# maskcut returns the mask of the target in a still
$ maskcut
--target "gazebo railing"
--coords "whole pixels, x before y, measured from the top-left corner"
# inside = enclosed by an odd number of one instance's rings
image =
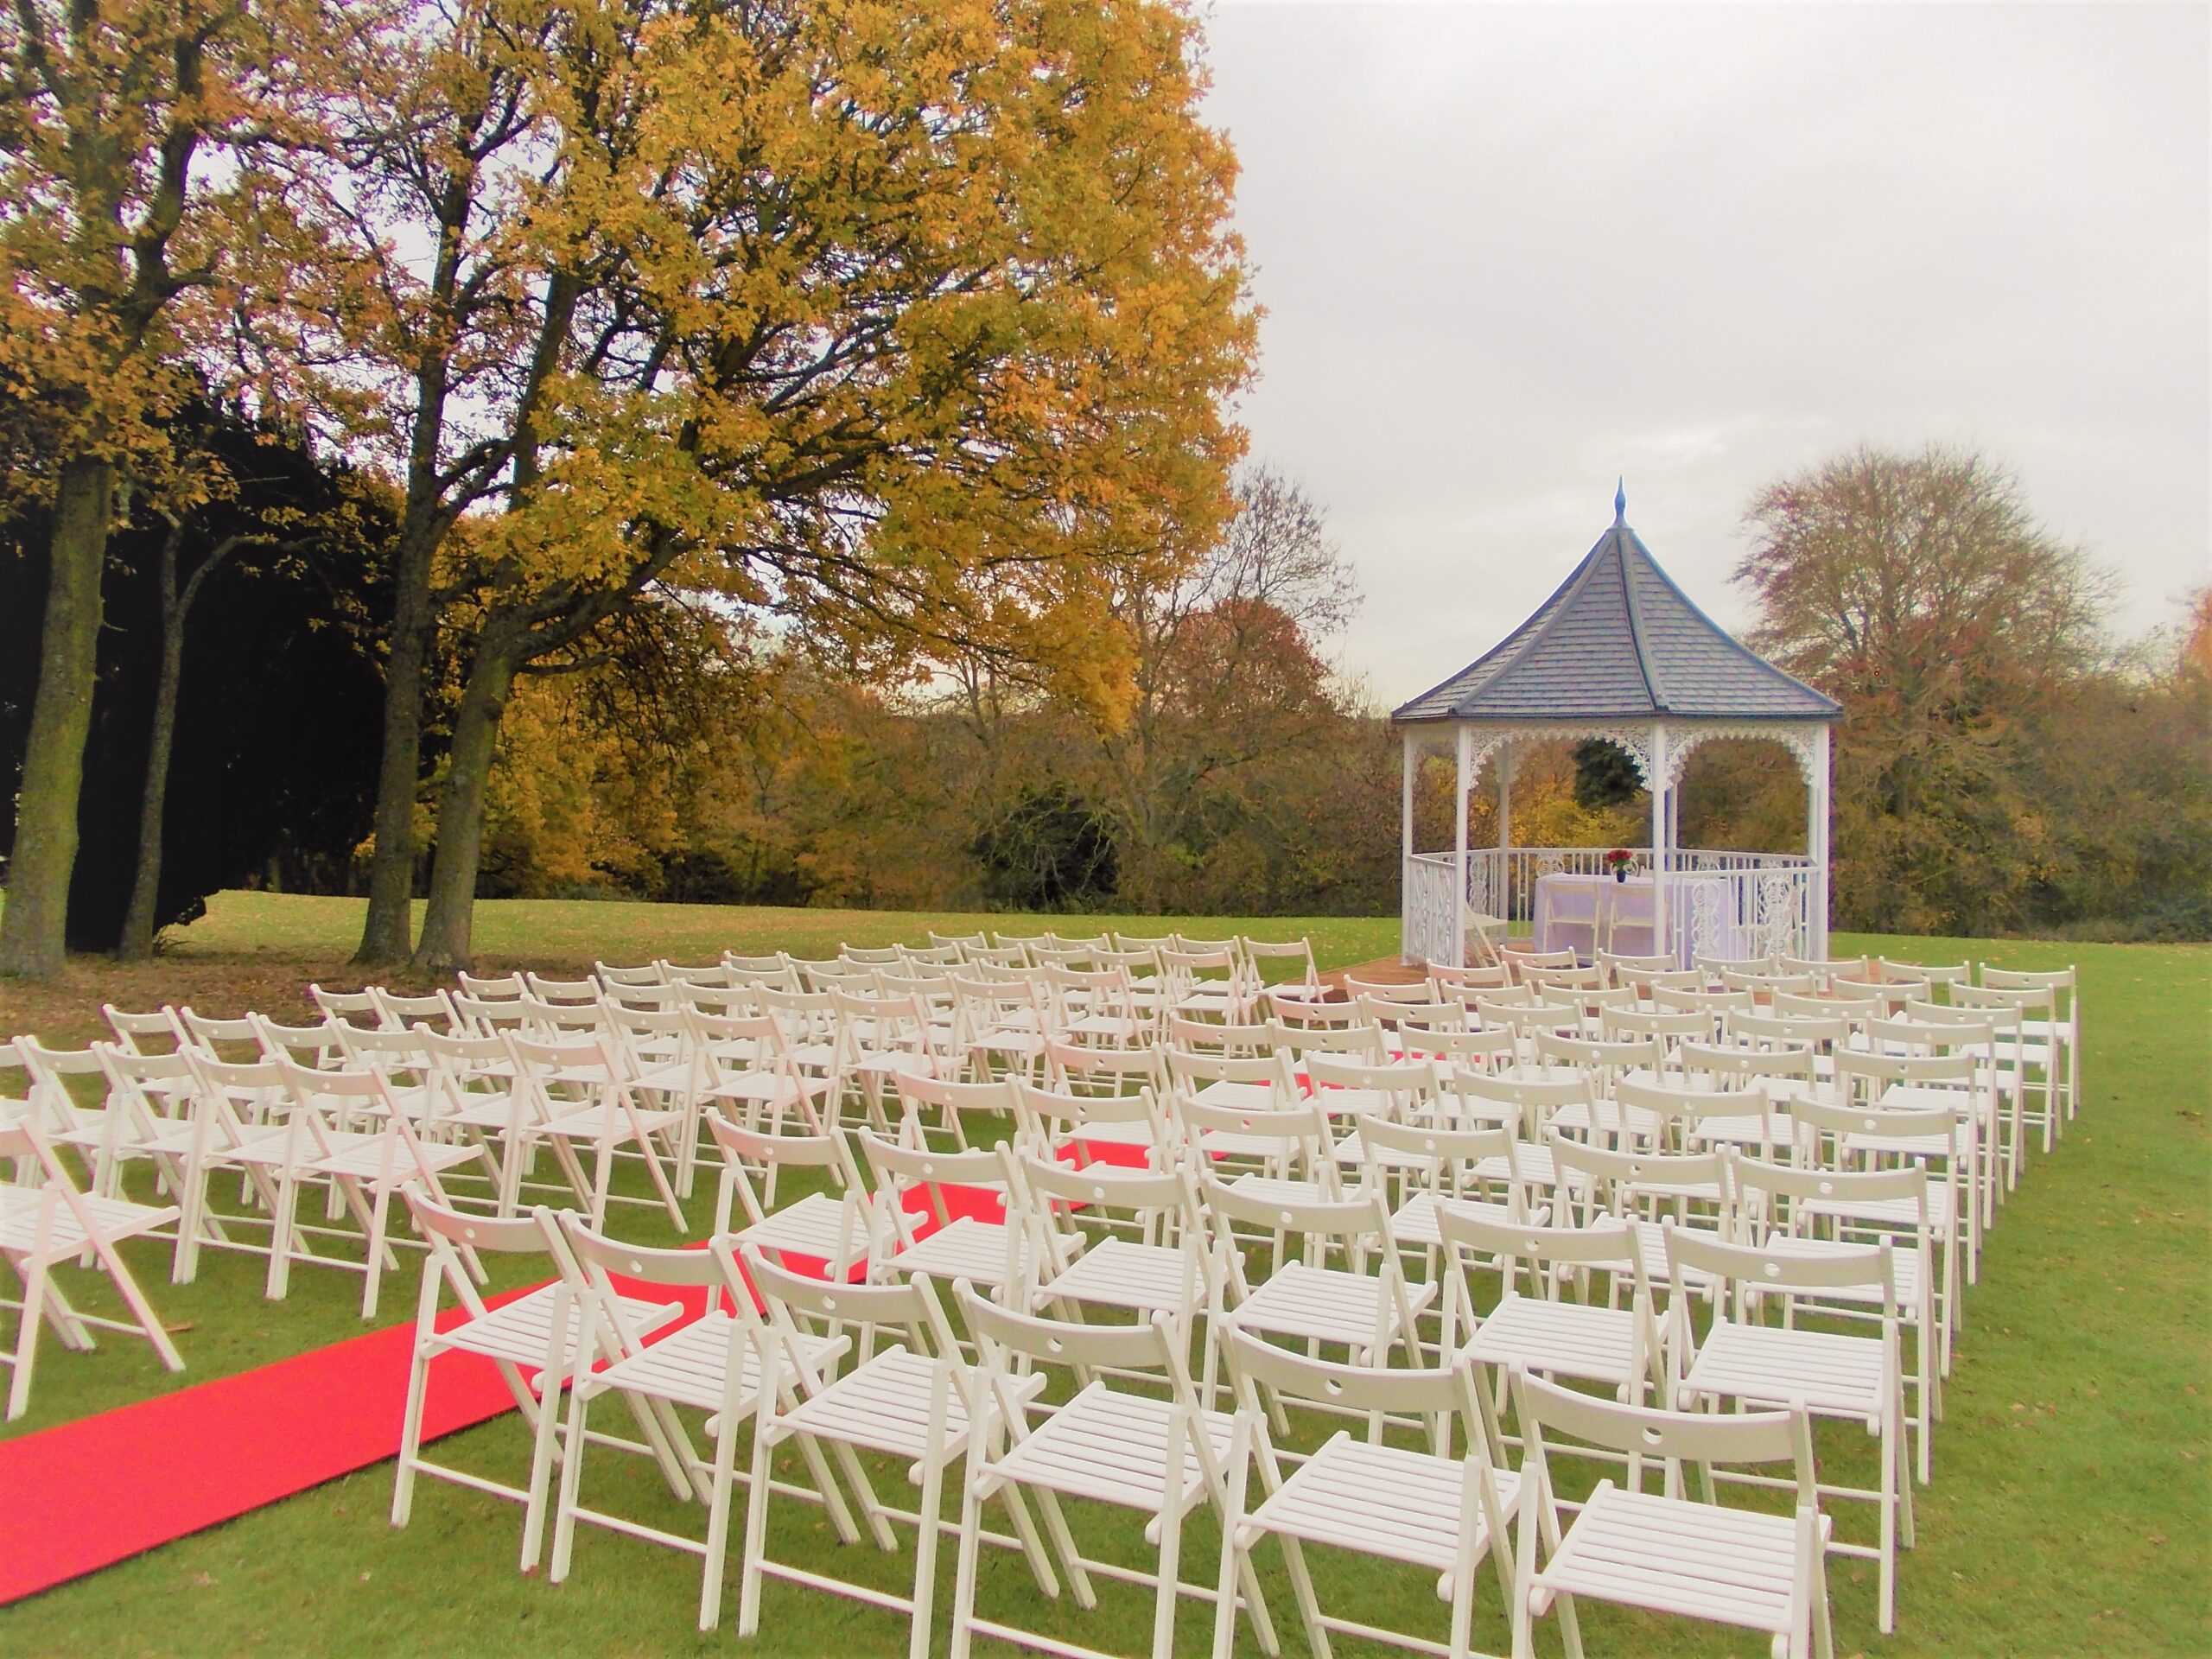
[[[1774,953],[1809,955],[1814,948],[1815,864],[1802,855],[1678,849],[1659,881],[1667,924],[1662,950],[1688,965],[1698,956],[1737,958]],[[1605,874],[1605,848],[1470,849],[1465,898],[1469,909],[1504,919],[1510,927],[1535,922],[1538,880],[1549,874],[1593,875]],[[1449,961],[1453,953],[1455,855],[1444,852],[1412,855],[1405,860],[1402,915],[1406,961]],[[1635,848],[1631,876],[1652,875],[1651,849]]]

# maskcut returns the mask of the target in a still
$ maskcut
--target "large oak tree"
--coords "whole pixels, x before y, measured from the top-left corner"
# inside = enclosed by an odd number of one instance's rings
[[[438,970],[466,962],[486,791],[500,721],[518,675],[588,663],[626,611],[675,591],[703,595],[864,673],[892,677],[953,647],[1024,658],[1110,716],[1128,702],[1128,643],[1109,613],[1115,592],[1172,575],[1212,537],[1240,440],[1223,411],[1249,371],[1255,331],[1228,213],[1234,159],[1198,119],[1195,27],[1180,7],[950,0],[936,3],[546,3],[475,0],[391,48],[413,67],[379,84],[419,89],[404,121],[363,105],[348,179],[301,178],[333,235],[353,230],[357,268],[331,303],[385,395],[382,452],[408,494],[366,958],[391,958],[405,947],[422,669],[442,628],[463,663],[418,966]]]

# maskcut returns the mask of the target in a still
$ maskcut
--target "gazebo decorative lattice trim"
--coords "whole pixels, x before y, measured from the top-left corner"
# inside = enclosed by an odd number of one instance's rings
[[[1653,803],[1650,844],[1637,855],[1654,887],[1654,947],[1687,963],[1696,956],[1823,955],[1827,947],[1830,729],[1841,707],[1753,653],[1708,618],[1669,577],[1624,520],[1624,493],[1616,495],[1616,519],[1567,580],[1530,617],[1478,660],[1395,711],[1404,744],[1402,818],[1404,959],[1463,962],[1468,910],[1515,920],[1532,914],[1536,881],[1545,874],[1597,873],[1603,854],[1596,849],[1514,849],[1510,841],[1510,786],[1516,745],[1554,740],[1608,741],[1630,759]],[[1689,756],[1705,742],[1728,738],[1771,739],[1788,747],[1808,787],[1807,849],[1803,855],[1684,849],[1678,845],[1678,789]],[[1456,754],[1455,843],[1450,852],[1417,852],[1413,833],[1414,780],[1423,743],[1443,730],[1452,734]],[[1499,842],[1496,849],[1468,848],[1468,791],[1491,764],[1497,776]]]

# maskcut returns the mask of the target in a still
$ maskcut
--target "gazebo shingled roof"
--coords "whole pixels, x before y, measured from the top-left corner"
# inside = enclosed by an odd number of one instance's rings
[[[1669,577],[1626,523],[1618,498],[1616,520],[1559,589],[1514,632],[1471,665],[1395,711],[1395,721],[1554,719],[1647,720],[1657,716],[1736,721],[1829,721],[1840,717],[1840,705],[1758,657],[1707,617]]]

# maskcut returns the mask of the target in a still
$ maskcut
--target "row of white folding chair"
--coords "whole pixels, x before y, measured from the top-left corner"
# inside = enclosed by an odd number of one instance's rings
[[[403,1101],[384,1073],[368,1067],[303,1065],[284,1045],[278,1028],[255,1020],[269,1058],[229,1061],[195,1044],[163,1056],[126,1053],[114,1044],[93,1046],[110,1086],[94,1165],[113,1171],[125,1160],[143,1159],[153,1164],[158,1186],[176,1199],[172,1278],[179,1283],[194,1279],[202,1247],[246,1250],[268,1258],[264,1294],[273,1300],[285,1296],[294,1264],[340,1268],[364,1274],[363,1318],[374,1315],[383,1271],[397,1265],[390,1214],[401,1187],[416,1181],[442,1198],[446,1183],[482,1156],[478,1148],[424,1135],[425,1096]],[[248,1206],[219,1212],[210,1201],[210,1187],[219,1174],[237,1176]],[[317,1240],[358,1241],[362,1260],[319,1251]],[[302,1218],[302,1200],[323,1198],[323,1223]]]
[[[787,1419],[765,1437],[772,1443],[779,1438],[809,1438],[836,1443],[842,1434],[842,1445],[854,1445],[854,1433],[863,1433],[857,1445],[887,1452],[919,1464],[925,1484],[925,1513],[931,1516],[935,1508],[928,1496],[943,1484],[943,1472],[957,1457],[957,1428],[948,1434],[944,1427],[968,1417],[970,1400],[988,1400],[992,1395],[960,1395],[951,1347],[946,1347],[938,1358],[912,1359],[894,1351],[879,1364],[869,1363],[853,1382],[831,1382],[824,1388],[817,1379],[812,1390],[824,1398],[836,1398],[836,1407],[787,1407]],[[1179,1362],[1163,1357],[1178,1351],[1173,1338],[1156,1343],[1141,1343],[1133,1336],[1106,1334],[1075,1325],[1022,1318],[1022,1314],[1013,1314],[1010,1324],[978,1300],[964,1299],[970,1326],[984,1336],[983,1366],[988,1372],[1000,1354],[993,1350],[993,1343],[1004,1344],[1008,1330],[1021,1330],[1025,1324],[1030,1332],[1052,1332],[1047,1349],[1027,1355],[1032,1363],[1064,1363],[1074,1357],[1106,1372],[1147,1369],[1145,1360],[1134,1351],[1141,1346],[1156,1360],[1160,1370],[1166,1370]],[[767,1448],[757,1440],[757,1479],[752,1491],[752,1513],[755,1522],[747,1528],[747,1565],[746,1568],[746,1606],[741,1612],[741,1631],[756,1628],[759,1617],[759,1579],[762,1573],[775,1573],[820,1588],[843,1588],[810,1568],[789,1568],[768,1562],[760,1543],[766,1529]],[[773,1290],[785,1284],[792,1294],[812,1300],[812,1307],[857,1312],[870,1296],[882,1296],[886,1292],[872,1292],[784,1278],[764,1260],[754,1262],[754,1282]],[[971,1507],[963,1534],[963,1567],[960,1570],[960,1591],[956,1592],[956,1640],[960,1630],[994,1630],[973,1618],[973,1592],[976,1589],[976,1546],[980,1541]],[[915,1631],[916,1651],[927,1648],[927,1585],[929,1581],[927,1554],[933,1548],[933,1529],[925,1525],[923,1553],[916,1574],[917,1596],[899,1599],[866,1594],[862,1599],[886,1601],[909,1612],[909,1622]],[[1116,1461],[1100,1467],[1094,1454],[1090,1471],[1090,1484],[1071,1489],[1076,1496],[1097,1496],[1097,1479],[1109,1470],[1128,1471],[1142,1454],[1133,1449],[1133,1435],[1128,1434],[1128,1407],[1112,1402],[1122,1428]],[[1025,1393],[1014,1396],[1023,1402],[1018,1414],[1018,1427],[1003,1421],[997,1426],[1008,1430],[1008,1443],[1019,1437],[1027,1441],[1033,1414],[1027,1408],[1027,1391],[1033,1389],[1033,1382],[1022,1382],[1008,1366],[1008,1380],[1014,1380]],[[1079,1413],[1049,1439],[1039,1434],[1039,1445],[1090,1445],[1090,1437],[1074,1433],[1084,1418]],[[988,1465],[983,1475],[991,1484],[970,1491],[978,1503],[999,1492],[1000,1484],[1013,1471]],[[1107,1404],[1111,1385],[1094,1377],[1078,1400],[1090,1400],[1094,1409]],[[1253,1395],[1244,1395],[1249,1432],[1266,1421]],[[1411,1395],[1391,1395],[1391,1400],[1354,1400],[1354,1407],[1409,1405]],[[1192,1411],[1202,1411],[1186,1374],[1184,1377],[1184,1394]],[[1170,1605],[1166,1617],[1173,1617],[1173,1570],[1163,1578],[1164,1598]],[[925,1389],[933,1389],[937,1403],[925,1414],[912,1408],[925,1397]],[[933,1447],[915,1433],[929,1425],[938,1425]],[[1240,1479],[1244,1463],[1233,1456],[1227,1460],[1231,1475]],[[1471,1446],[1490,1444],[1471,1428],[1465,1437]],[[892,1389],[895,1371],[905,1371],[905,1389]],[[1316,1401],[1340,1393],[1340,1378],[1336,1378],[1338,1387],[1315,1394]],[[1074,1548],[1056,1532],[1054,1541],[1064,1552]],[[1316,1464],[1316,1481],[1324,1469],[1335,1469],[1331,1461]],[[774,1386],[758,1390],[762,1398],[775,1398]],[[1099,1572],[1096,1561],[1084,1561],[1084,1568]],[[1225,1559],[1225,1571],[1234,1573],[1234,1561]],[[1279,1376],[1269,1376],[1269,1385],[1279,1385]],[[1287,1504],[1276,1507],[1276,1516],[1287,1510]],[[887,1409],[894,1397],[900,1409]],[[1073,1469],[1073,1462],[1062,1462],[1062,1469]],[[896,1433],[899,1445],[887,1445]],[[1347,1440],[1338,1440],[1331,1446],[1351,1445]],[[985,1433],[982,1439],[988,1445],[992,1436]],[[924,1420],[918,1426],[912,1421],[918,1414]],[[567,1571],[563,1560],[555,1571]],[[1224,1486],[1212,1486],[1212,1491],[1224,1491]],[[878,1536],[878,1541],[887,1541],[887,1537]],[[1152,1330],[1155,1327],[1136,1327],[1140,1330]],[[1533,1414],[1523,1414],[1533,1421]],[[1255,1442],[1247,1441],[1248,1450]],[[1263,1483],[1268,1478],[1263,1470]],[[995,1472],[998,1482],[991,1480]]]

